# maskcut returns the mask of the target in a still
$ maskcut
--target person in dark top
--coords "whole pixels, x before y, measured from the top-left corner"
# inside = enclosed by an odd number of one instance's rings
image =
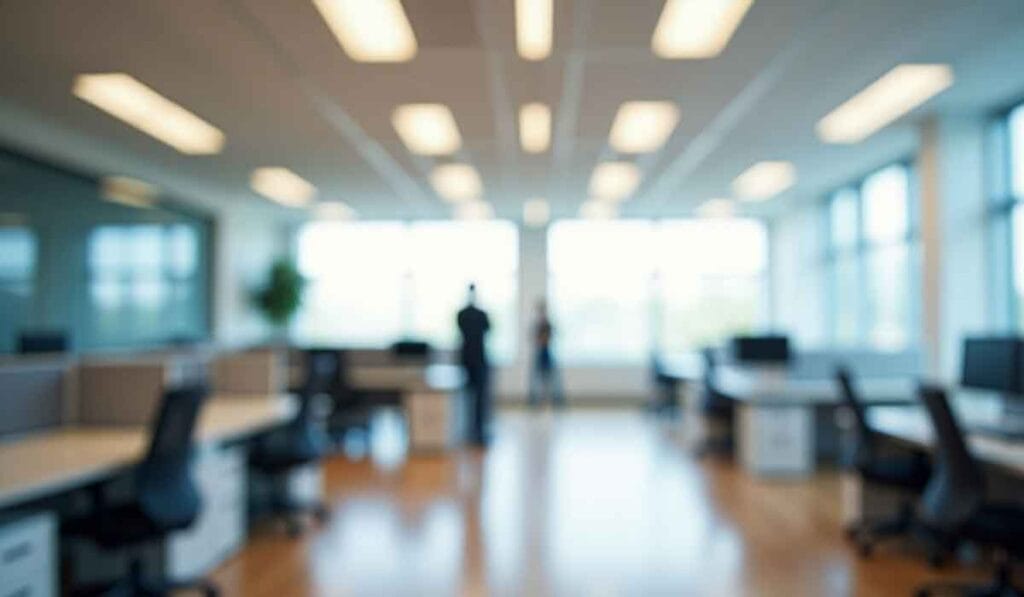
[[[537,313],[533,328],[534,349],[535,353],[530,375],[529,402],[534,408],[540,404],[542,391],[547,394],[553,405],[560,407],[564,406],[564,395],[562,389],[560,376],[554,361],[551,346],[554,328],[548,316],[545,302],[541,299],[537,304]]]
[[[476,287],[472,283],[469,287],[468,304],[457,314],[457,323],[462,339],[460,354],[460,361],[465,373],[466,385],[470,409],[470,442],[485,446],[488,440],[488,431],[490,404],[490,373],[485,344],[486,335],[490,328],[489,318],[485,312],[476,306]]]

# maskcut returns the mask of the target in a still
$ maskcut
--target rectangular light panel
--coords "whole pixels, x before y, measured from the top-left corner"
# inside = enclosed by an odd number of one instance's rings
[[[763,161],[755,164],[737,177],[733,182],[733,190],[736,195],[745,200],[752,201],[763,201],[771,198],[793,185],[796,179],[796,171],[792,163],[784,161]]]
[[[553,0],[516,0],[515,5],[516,31],[517,51],[524,60],[537,61],[543,60],[550,56],[553,42]]]
[[[519,118],[519,127],[521,147],[528,153],[540,153],[545,151],[550,147],[551,131],[551,117],[550,108],[543,103],[535,102],[523,105],[520,109]]]
[[[940,64],[904,64],[894,68],[860,92],[842,104],[819,121],[816,127],[819,138],[827,143],[858,143],[952,85],[954,78],[951,66]]]
[[[466,221],[474,221],[487,220],[493,218],[493,209],[490,204],[484,201],[475,200],[457,204],[454,209],[454,215],[456,219]]]
[[[679,109],[673,102],[663,101],[630,101],[622,104],[616,113],[611,130],[609,142],[612,148],[621,153],[649,153],[657,150],[663,145],[674,130],[679,119]]]
[[[348,56],[358,62],[402,62],[411,60],[415,57],[418,48],[416,39],[400,0],[314,0],[314,4]]]
[[[481,180],[477,172],[471,165],[459,163],[451,163],[438,166],[432,171],[430,179],[432,186],[441,197],[449,202],[458,203],[479,200],[483,190]]]
[[[263,167],[253,171],[250,178],[250,185],[253,190],[271,200],[288,207],[305,207],[313,200],[316,194],[316,188],[310,183],[286,168],[280,167]]]
[[[75,77],[72,92],[78,98],[100,109],[185,154],[192,155],[216,154],[222,150],[226,138],[220,130],[152,89],[128,74],[122,73],[100,73],[96,74],[82,74]]]
[[[397,133],[411,153],[423,155],[447,155],[458,151],[462,144],[461,136],[451,110],[444,104],[423,103],[425,104],[408,104],[399,106],[392,114],[392,123]]]
[[[635,191],[640,181],[640,171],[632,162],[604,162],[596,166],[590,179],[589,190],[591,198],[609,201],[620,201],[626,198]]]
[[[754,0],[667,0],[657,24],[652,40],[652,49],[657,56],[668,59],[698,59],[715,57],[723,51],[729,42]]]
[[[706,201],[696,208],[696,212],[699,217],[704,218],[731,218],[735,213],[735,205],[733,201],[723,198],[714,198]]]
[[[121,176],[108,176],[101,179],[100,184],[100,193],[103,199],[107,201],[131,207],[143,209],[150,209],[156,206],[158,191],[154,186],[137,179]]]
[[[539,198],[526,200],[523,205],[523,222],[528,226],[534,228],[540,228],[546,225],[550,218],[550,205],[545,199]]]

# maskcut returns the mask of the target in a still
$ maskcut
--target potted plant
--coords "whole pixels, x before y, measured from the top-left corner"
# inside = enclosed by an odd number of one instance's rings
[[[293,317],[301,304],[305,281],[291,260],[282,258],[272,264],[266,284],[254,293],[254,302],[267,320],[272,325],[282,334]]]

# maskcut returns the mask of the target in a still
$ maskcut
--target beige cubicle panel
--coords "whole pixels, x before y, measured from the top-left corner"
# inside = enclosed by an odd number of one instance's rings
[[[193,383],[203,383],[206,378],[206,361],[198,355],[178,354],[160,354],[134,358],[96,359],[83,360],[79,366],[78,379],[79,398],[78,403],[78,422],[85,424],[112,425],[147,425],[152,421],[163,394],[168,388]]]
[[[276,394],[286,390],[288,382],[287,356],[284,351],[267,348],[228,353],[216,357],[212,364],[212,388],[217,393],[240,394]]]

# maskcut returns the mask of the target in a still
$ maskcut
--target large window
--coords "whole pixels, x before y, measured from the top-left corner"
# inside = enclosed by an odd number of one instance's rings
[[[90,234],[88,244],[88,279],[94,342],[100,345],[112,345],[141,342],[160,342],[172,339],[195,339],[203,335],[205,314],[195,308],[201,301],[203,271],[200,265],[200,243],[197,228],[183,224],[165,225],[141,224],[100,226]]]
[[[421,338],[440,348],[454,348],[457,344],[456,313],[465,303],[468,284],[477,284],[480,304],[491,317],[490,346],[498,359],[507,360],[515,354],[516,327],[518,236],[514,225],[507,222],[340,222],[323,221],[305,224],[298,237],[298,264],[309,285],[296,328],[297,333],[305,342],[341,344],[349,346],[383,346],[405,337]]]
[[[869,175],[861,183],[838,190],[828,199],[829,227],[828,262],[830,285],[830,315],[832,338],[839,345],[866,345],[884,349],[901,349],[911,344],[916,336],[913,313],[916,306],[917,287],[914,283],[916,230],[912,224],[913,207],[909,169],[902,165],[892,165]]]
[[[761,322],[765,311],[767,248],[766,231],[758,221],[738,220],[618,221],[599,222],[581,221],[560,222],[550,227],[548,251],[549,295],[560,357],[567,362],[643,362],[653,350],[672,351],[691,350],[736,333],[755,330]]]

